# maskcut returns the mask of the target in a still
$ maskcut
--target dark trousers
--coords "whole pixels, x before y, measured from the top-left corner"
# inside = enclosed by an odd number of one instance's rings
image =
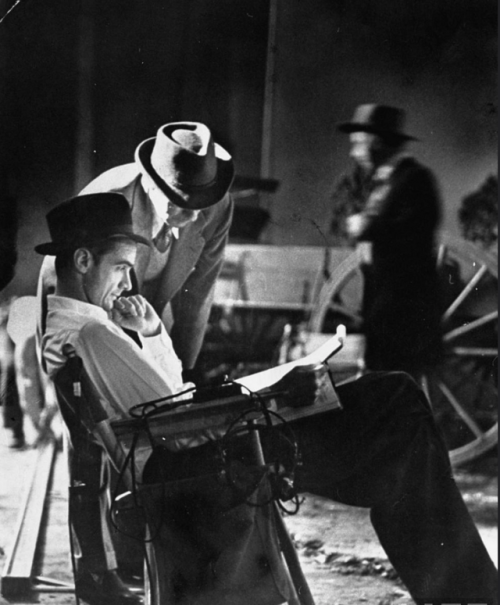
[[[448,454],[425,397],[413,379],[401,372],[381,373],[367,375],[337,389],[344,410],[315,415],[290,423],[298,443],[302,461],[297,470],[295,484],[298,492],[307,492],[350,505],[370,508],[371,520],[384,550],[416,602],[473,602],[496,603],[497,573],[453,479]],[[154,484],[160,477],[181,478],[217,471],[218,445],[206,444],[188,451],[173,453],[161,448],[153,453],[144,470],[143,481]],[[261,441],[267,462],[271,461],[286,439],[280,440],[275,431],[281,431],[286,438],[290,437],[288,427],[282,427],[261,433]],[[235,446],[234,458],[245,459],[245,447]]]
[[[337,389],[344,410],[314,416],[291,423],[303,459],[296,475],[297,489],[351,505],[370,508],[372,522],[381,544],[415,601],[440,600],[451,602],[465,599],[496,603],[497,574],[453,479],[447,452],[427,401],[415,382],[406,373],[372,373]],[[90,568],[110,566],[106,559],[106,529],[101,506],[95,492],[89,498],[70,500],[80,540],[90,539],[86,546],[82,543]],[[209,444],[176,454],[165,452],[171,469],[166,473],[167,458],[153,454],[144,471],[143,481],[152,483],[165,473],[171,481],[178,474],[183,477],[212,471],[216,466],[217,446]],[[101,470],[97,466],[97,451],[88,451],[91,458],[85,464],[85,446],[74,444],[80,461],[71,477],[91,485],[102,495]],[[285,427],[261,436],[264,450],[271,452],[276,442],[276,431],[287,433]]]
[[[490,603],[497,603],[497,573],[453,479],[447,452],[427,401],[415,382],[406,373],[372,373],[338,388],[339,397],[344,407],[342,411],[315,416],[292,423],[302,454],[303,465],[298,470],[297,485],[298,491],[305,491],[347,504],[370,508],[371,519],[382,546],[414,599],[453,600],[473,599]]]

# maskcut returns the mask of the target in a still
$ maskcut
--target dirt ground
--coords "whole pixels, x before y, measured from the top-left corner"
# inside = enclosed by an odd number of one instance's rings
[[[307,578],[317,605],[409,605],[413,603],[388,561],[369,522],[368,511],[341,505],[307,494],[298,514],[285,519],[295,542]],[[496,565],[498,560],[497,541],[497,457],[492,456],[457,473],[457,481],[487,547]],[[68,550],[68,539],[66,521],[66,476],[63,457],[58,456],[54,470],[50,504],[46,511],[48,525],[43,551],[38,554],[36,573],[42,576],[68,582],[72,581]],[[22,499],[23,485],[28,480],[36,452],[30,448],[22,452],[10,450],[7,446],[4,433],[0,430],[0,563],[2,570],[14,536],[17,513]],[[0,596],[0,605],[14,604],[20,602],[65,605],[76,602],[73,594],[46,592],[33,594],[20,601],[8,601]]]
[[[366,603],[373,605],[409,605],[414,603],[398,578],[379,543],[370,522],[367,510],[345,506],[314,496],[307,495],[299,514],[286,520],[287,526],[293,534],[301,556],[302,565],[310,583],[317,605],[350,605]],[[456,473],[457,483],[493,560],[498,567],[498,495],[497,458],[493,456]]]

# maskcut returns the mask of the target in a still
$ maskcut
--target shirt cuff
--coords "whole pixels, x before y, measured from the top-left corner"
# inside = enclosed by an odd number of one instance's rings
[[[155,357],[159,356],[164,355],[166,349],[173,351],[173,345],[171,340],[162,322],[160,320],[160,330],[159,334],[152,336],[141,336],[143,346],[149,353]]]

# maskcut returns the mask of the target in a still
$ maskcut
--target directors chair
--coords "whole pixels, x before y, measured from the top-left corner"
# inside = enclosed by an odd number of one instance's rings
[[[144,592],[146,605],[276,605],[287,602],[291,605],[315,605],[280,510],[280,501],[297,499],[293,492],[293,471],[298,459],[292,430],[286,425],[289,420],[323,411],[336,403],[324,398],[317,405],[277,413],[272,386],[294,366],[322,363],[342,348],[342,335],[333,337],[315,352],[300,360],[206,390],[197,389],[190,400],[174,397],[139,404],[130,409],[131,419],[110,422],[80,359],[68,344],[65,352],[69,360],[54,379],[58,401],[74,447],[83,447],[77,436],[85,433],[86,451],[93,465],[104,452],[119,476],[110,511],[111,523],[116,525],[114,511],[119,487],[127,491],[142,522],[140,535],[132,536],[144,549]],[[87,486],[79,469],[71,477],[70,498],[80,498],[80,508],[88,509],[86,523],[100,524],[100,510],[96,502],[106,485]],[[172,452],[165,443],[187,443],[201,433],[208,438],[204,445]],[[260,434],[271,431],[275,444],[267,461],[263,456]],[[276,425],[284,425],[283,431],[274,431]],[[79,491],[85,494],[82,501]]]

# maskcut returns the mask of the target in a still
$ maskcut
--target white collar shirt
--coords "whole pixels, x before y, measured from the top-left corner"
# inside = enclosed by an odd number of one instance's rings
[[[65,344],[71,344],[80,358],[89,377],[103,401],[110,419],[129,418],[128,411],[133,405],[182,391],[182,365],[174,351],[171,340],[163,326],[159,335],[146,338],[140,337],[142,349],[114,323],[103,309],[95,305],[70,298],[51,295],[48,299],[48,312],[45,333],[42,342],[42,352],[49,376],[54,377],[55,373],[66,363],[67,359],[62,351]]]
[[[100,307],[71,298],[49,295],[46,328],[42,341],[42,353],[49,376],[53,379],[58,371],[66,364],[67,358],[62,352],[65,344],[71,344],[83,363],[85,370],[97,393],[109,420],[130,419],[129,410],[132,406],[182,392],[184,387],[182,379],[182,365],[174,351],[171,340],[163,326],[159,335],[140,339],[142,348],[123,332],[119,326],[109,319],[108,314]],[[207,429],[192,434],[169,438],[163,444],[174,451],[195,447],[220,436],[220,431]],[[136,471],[141,472],[150,452],[149,446],[136,448]]]

